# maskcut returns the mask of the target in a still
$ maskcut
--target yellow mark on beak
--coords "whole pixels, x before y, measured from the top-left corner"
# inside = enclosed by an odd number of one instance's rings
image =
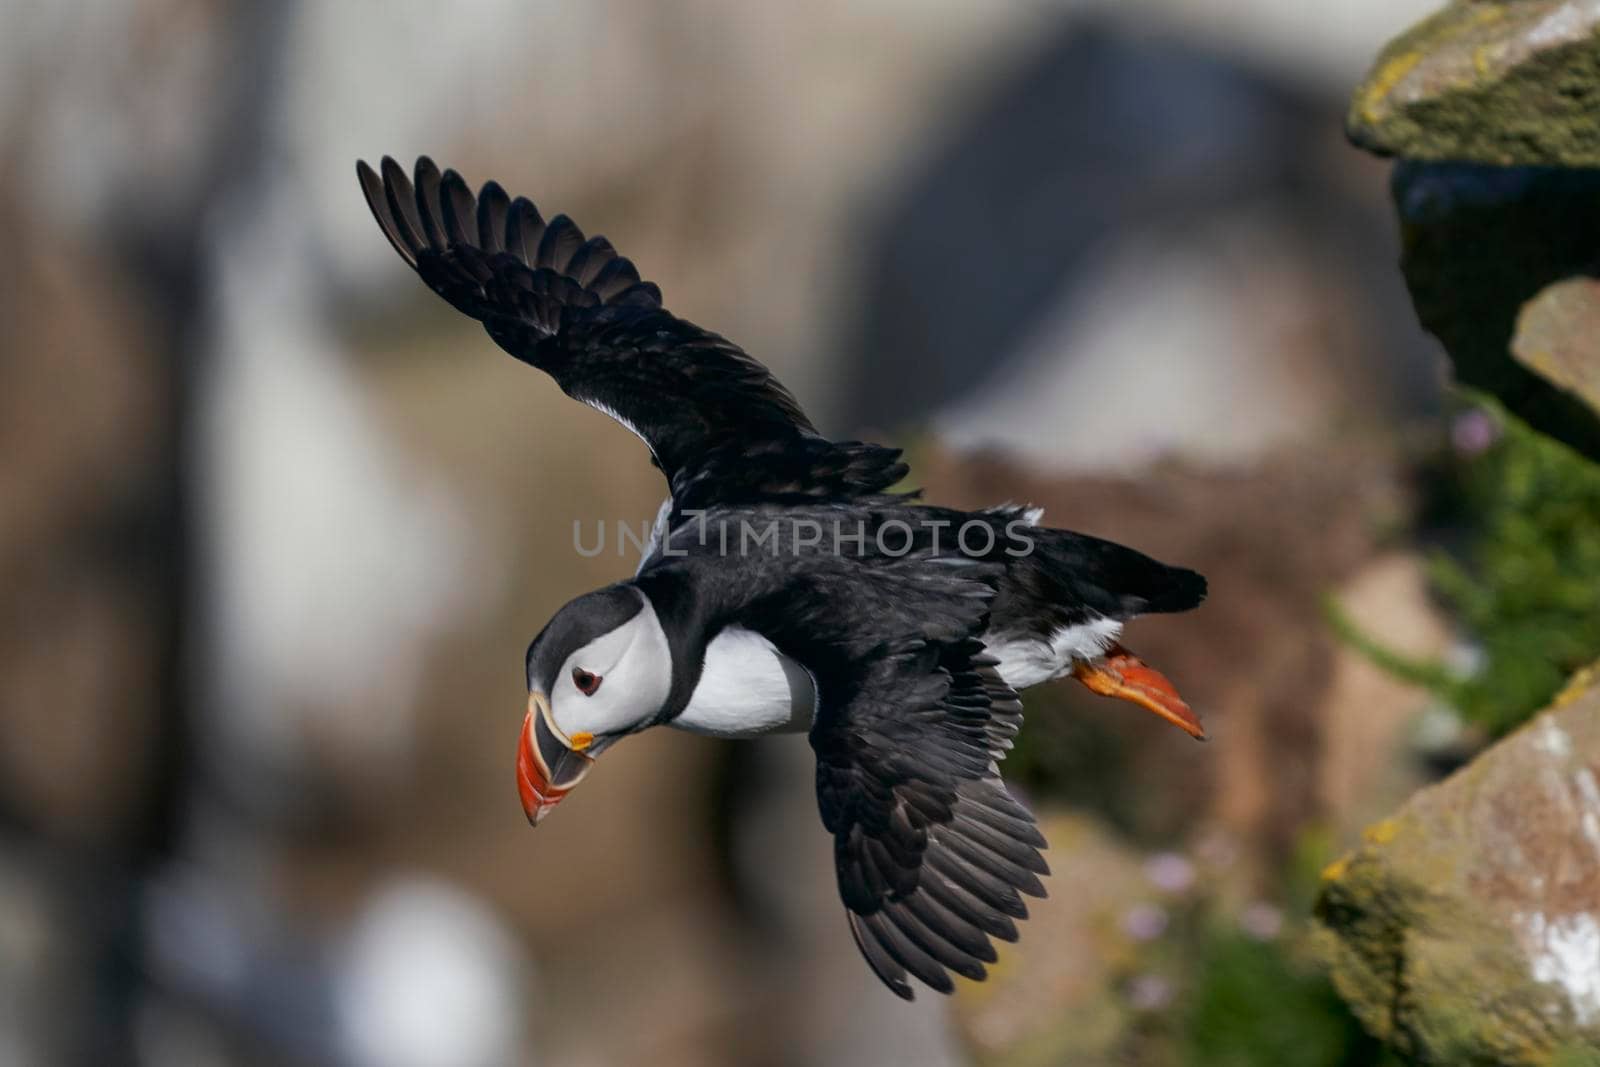
[[[583,752],[591,746],[594,740],[593,734],[588,732],[578,732],[571,735],[569,740],[572,749],[577,752]]]

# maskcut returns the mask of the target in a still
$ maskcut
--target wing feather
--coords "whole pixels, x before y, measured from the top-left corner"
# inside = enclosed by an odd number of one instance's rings
[[[477,205],[474,197],[459,173],[452,169],[447,169],[441,179],[439,189],[445,236],[450,246],[473,245],[476,234]]]
[[[924,925],[916,911],[909,907],[885,909],[879,913],[903,936],[940,966],[969,979],[982,981],[988,973],[981,959],[962,949]]]
[[[506,250],[523,264],[531,263],[530,250],[536,250],[545,230],[545,223],[536,206],[525,197],[518,197],[513,201],[507,225]]]
[[[414,169],[414,200],[427,248],[435,252],[444,252],[447,248],[441,224],[442,214],[440,188],[442,177],[436,165],[427,157],[420,157]]]
[[[997,955],[990,939],[1016,940],[1015,920],[1028,916],[1024,896],[1043,897],[1047,866],[1039,850],[1045,844],[1025,809],[1012,798],[998,777],[998,763],[1020,716],[1020,705],[973,638],[939,641],[923,637],[883,651],[860,672],[860,680],[846,700],[828,694],[826,684],[811,740],[818,757],[818,796],[824,823],[834,834],[837,875],[853,935],[869,965],[892,991],[908,1000],[913,996],[912,977],[941,993],[953,990],[952,973],[980,980]]]
[[[820,437],[791,394],[764,367],[737,346],[662,309],[660,291],[603,237],[590,238],[565,214],[545,221],[531,200],[510,197],[496,182],[487,183],[475,196],[462,176],[421,157],[409,179],[397,162],[385,156],[376,172],[363,161],[356,169],[365,198],[389,242],[435,292],[482,323],[492,338],[514,356],[551,374],[566,393],[620,421],[644,439],[669,482],[676,515],[714,504],[867,497],[883,493],[906,473],[896,450],[853,442],[833,443]]]
[[[505,251],[507,247],[510,201],[506,193],[498,183],[490,181],[483,186],[478,197],[477,214],[477,229],[479,246],[485,251],[492,254]]]

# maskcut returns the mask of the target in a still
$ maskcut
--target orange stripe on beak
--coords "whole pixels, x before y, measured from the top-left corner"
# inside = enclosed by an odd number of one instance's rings
[[[524,721],[517,753],[517,781],[521,803],[530,824],[537,825],[559,802],[563,794],[553,789],[537,758],[534,731],[535,712],[531,708]]]
[[[581,747],[561,734],[552,721],[548,700],[543,693],[534,692],[529,695],[528,709],[520,735],[516,761],[519,796],[530,824],[537,825],[578,783],[592,765],[593,759],[582,752],[594,741],[591,735],[581,735]]]

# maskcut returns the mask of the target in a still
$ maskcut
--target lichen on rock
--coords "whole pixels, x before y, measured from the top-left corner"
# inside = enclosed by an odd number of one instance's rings
[[[1444,782],[1417,793],[1397,814],[1370,830],[1360,849],[1328,868],[1316,913],[1322,928],[1317,941],[1339,991],[1370,1031],[1409,1057],[1426,1064],[1548,1065],[1600,1053],[1600,671],[1581,675],[1553,708]]]
[[[1392,42],[1379,57],[1367,79],[1354,96],[1346,125],[1352,141],[1369,150],[1421,160],[1475,162],[1502,165],[1600,166],[1600,3],[1590,0],[1458,0]]]
[[[1447,348],[1461,382],[1493,394],[1521,420],[1600,461],[1600,26],[1600,0],[1458,0],[1387,46],[1352,102],[1346,127],[1353,143],[1401,159],[1392,185],[1403,233],[1402,267],[1419,319]],[[1340,993],[1370,1031],[1416,1063],[1564,1067],[1600,1063],[1600,671],[1581,673],[1549,709],[1450,778],[1413,796],[1396,814],[1371,828],[1359,849],[1328,867],[1317,907],[1319,947]]]

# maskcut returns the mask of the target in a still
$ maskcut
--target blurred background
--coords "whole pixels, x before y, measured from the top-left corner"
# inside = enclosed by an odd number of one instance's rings
[[[12,0],[0,53],[0,705],[0,1064],[348,1067],[660,1064],[1363,1064],[1380,1059],[1304,956],[1304,921],[1317,870],[1365,824],[1495,731],[1371,663],[1373,647],[1467,671],[1483,652],[1439,593],[1430,553],[1472,549],[1472,481],[1509,438],[1495,414],[1453,399],[1401,285],[1384,165],[1343,144],[1343,103],[1383,41],[1427,11],[1430,0],[863,1],[778,6],[718,0],[235,2],[220,0]],[[634,438],[513,360],[421,286],[388,247],[361,200],[353,161],[430,156],[609,236],[683,315],[735,339],[779,373],[826,432],[902,444],[931,499],[968,507],[1011,499],[1044,505],[1048,521],[1123,541],[1209,575],[1213,595],[1197,615],[1139,623],[1128,642],[1177,681],[1212,730],[1207,747],[1086,693],[1036,689],[1010,774],[1051,837],[1049,893],[986,984],[904,1005],[876,983],[847,936],[803,737],[729,745],[657,730],[623,744],[537,834],[528,829],[512,788],[527,641],[572,596],[631,573],[635,558],[575,552],[573,522],[650,519],[663,489]]]

